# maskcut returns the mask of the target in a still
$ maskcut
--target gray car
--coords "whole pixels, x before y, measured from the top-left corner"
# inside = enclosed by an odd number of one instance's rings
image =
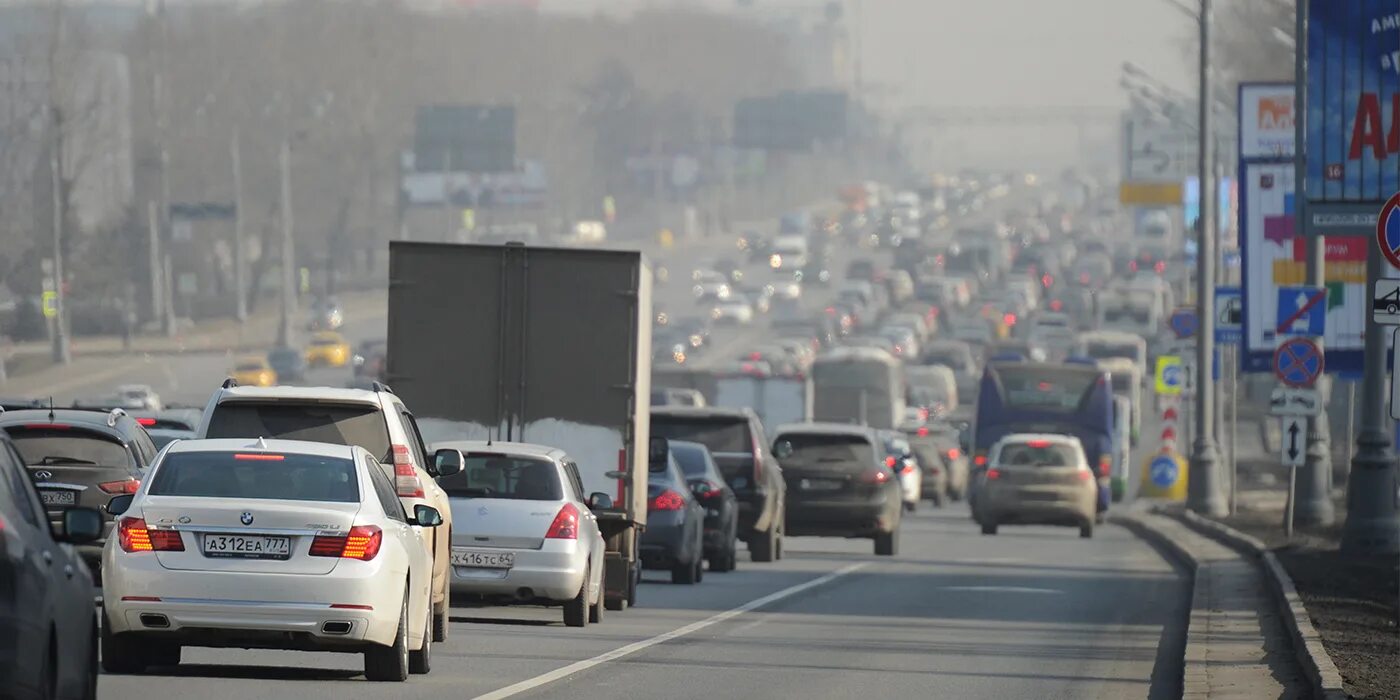
[[[670,569],[673,584],[693,584],[702,581],[704,568],[704,525],[706,510],[693,495],[684,473],[665,438],[652,438],[651,459],[649,464],[647,526],[640,539],[639,549],[644,569]]]

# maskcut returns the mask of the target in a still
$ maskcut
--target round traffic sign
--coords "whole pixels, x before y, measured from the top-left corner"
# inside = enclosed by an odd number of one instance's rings
[[[1168,387],[1178,387],[1184,384],[1184,368],[1179,365],[1170,365],[1163,368],[1162,375],[1162,383]]]
[[[1376,229],[1376,240],[1380,251],[1393,267],[1400,269],[1400,191],[1388,199],[1383,207],[1377,220]]]
[[[1290,338],[1279,345],[1274,355],[1273,364],[1276,377],[1287,386],[1298,388],[1312,387],[1324,370],[1324,355],[1317,343],[1307,338]]]
[[[1156,457],[1149,463],[1149,472],[1152,483],[1160,488],[1169,488],[1176,482],[1178,475],[1177,461],[1173,456],[1164,454]]]

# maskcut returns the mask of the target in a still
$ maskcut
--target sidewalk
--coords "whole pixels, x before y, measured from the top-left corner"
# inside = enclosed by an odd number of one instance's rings
[[[1194,585],[1184,661],[1183,698],[1192,699],[1304,698],[1311,693],[1298,672],[1288,635],[1261,570],[1240,552],[1197,533],[1176,519],[1135,510],[1115,517],[1120,522],[1177,554],[1194,570]]]

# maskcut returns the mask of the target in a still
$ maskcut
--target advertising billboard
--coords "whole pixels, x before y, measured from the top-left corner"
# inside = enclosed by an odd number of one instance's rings
[[[1295,125],[1294,116],[1295,88],[1293,83],[1241,83],[1239,90],[1239,157],[1246,159],[1289,157],[1295,152]]]

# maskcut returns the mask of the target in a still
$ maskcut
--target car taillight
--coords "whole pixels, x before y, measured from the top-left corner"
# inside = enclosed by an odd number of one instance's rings
[[[890,473],[886,470],[877,468],[864,474],[861,479],[864,483],[877,484],[883,484],[889,481],[890,477]]]
[[[155,551],[185,551],[180,532],[169,529],[150,529],[143,518],[130,518],[121,518],[118,523],[118,541],[122,550],[129,553]]]
[[[915,465],[911,462],[905,461],[900,469],[900,474],[909,474],[913,473],[915,469]]]
[[[129,479],[127,480],[104,482],[98,484],[98,488],[105,493],[110,494],[135,494],[139,489],[141,482],[137,480]]]
[[[973,459],[974,465],[980,467],[987,465],[987,458],[985,454],[976,454]]]
[[[986,475],[986,480],[998,480],[1001,476],[1000,471],[994,468],[987,470]]]
[[[921,426],[916,430],[916,435],[920,437],[925,437],[929,434],[929,430],[927,426]]]
[[[405,445],[395,444],[392,449],[397,496],[407,498],[424,498],[424,491],[411,460],[409,448]]]
[[[1017,316],[1013,313],[1008,313],[1003,316],[1003,322],[1008,326],[1014,326],[1017,322]]]
[[[552,522],[545,536],[546,539],[561,539],[578,540],[578,533],[579,511],[572,503],[566,503],[561,508]]]
[[[714,482],[708,481],[700,481],[695,484],[694,492],[697,497],[703,499],[709,499],[722,497],[723,493],[723,486]]]
[[[138,424],[144,427],[151,427],[156,425],[156,418],[138,418],[137,420]]]
[[[1111,457],[1108,455],[1101,455],[1099,460],[1098,473],[1100,477],[1108,477],[1111,473]]]
[[[897,461],[895,457],[889,454],[885,459],[885,465],[892,469],[896,466]]]
[[[1050,306],[1051,310],[1057,312],[1061,311],[1064,305],[1062,300],[1056,299],[1051,301]]]
[[[1046,440],[1030,440],[1026,443],[1028,447],[1040,449],[1041,448],[1046,448],[1051,445],[1050,441]]]
[[[685,505],[684,499],[680,494],[675,491],[668,489],[651,498],[648,503],[648,511],[677,511],[683,509]]]
[[[1077,478],[1081,481],[1090,481],[1093,477],[1093,473],[1088,470],[1080,470],[1076,472]]]
[[[956,448],[949,448],[946,453],[948,459],[953,460],[958,459],[961,455],[960,449]]]
[[[1128,262],[1128,267],[1131,272],[1137,272],[1138,268],[1138,264],[1136,260],[1133,260]]]
[[[311,556],[346,558],[367,561],[374,559],[381,548],[383,534],[379,527],[372,525],[358,525],[352,527],[345,536],[318,535],[313,539],[309,552]]]
[[[1159,261],[1154,264],[1154,271],[1159,274],[1163,273],[1165,269],[1165,261]]]
[[[1041,282],[1043,287],[1048,288],[1053,286],[1054,279],[1052,275],[1046,274],[1041,277]]]

